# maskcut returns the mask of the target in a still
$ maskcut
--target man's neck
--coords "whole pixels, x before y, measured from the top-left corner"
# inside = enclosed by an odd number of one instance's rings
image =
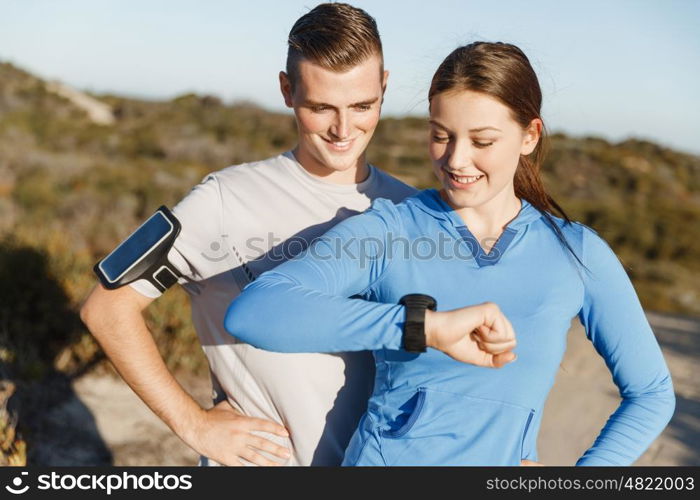
[[[370,170],[365,158],[364,154],[357,160],[355,165],[351,167],[341,171],[330,168],[322,164],[310,155],[306,154],[297,147],[291,151],[298,163],[310,174],[326,182],[336,184],[343,185],[358,184],[366,180],[369,176]]]

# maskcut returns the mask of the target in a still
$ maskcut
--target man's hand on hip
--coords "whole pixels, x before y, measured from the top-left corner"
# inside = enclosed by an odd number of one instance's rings
[[[252,431],[260,431],[284,437],[289,437],[287,430],[282,426],[274,422],[262,419],[245,416],[231,406],[229,402],[225,400],[207,410],[202,410],[191,432],[185,438],[186,443],[203,455],[223,465],[236,466],[243,465],[241,458],[259,466],[279,466],[285,463],[276,462],[265,457],[260,451],[269,453],[286,461],[292,456],[288,449],[260,436],[253,434]]]

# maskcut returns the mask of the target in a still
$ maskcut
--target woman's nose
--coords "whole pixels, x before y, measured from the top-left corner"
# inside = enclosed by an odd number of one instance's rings
[[[447,165],[452,170],[458,170],[467,168],[472,166],[472,157],[471,159],[472,149],[468,141],[454,141],[448,153]]]

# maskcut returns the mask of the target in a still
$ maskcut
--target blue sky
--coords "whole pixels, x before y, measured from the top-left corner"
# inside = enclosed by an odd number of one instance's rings
[[[520,46],[532,61],[544,92],[544,118],[549,128],[577,135],[597,135],[616,141],[632,136],[650,139],[685,151],[700,153],[700,27],[700,0],[530,1],[375,0],[350,2],[376,17],[384,43],[386,67],[391,73],[384,108],[384,115],[427,114],[426,94],[432,74],[444,57],[457,46],[474,40],[507,41]],[[111,0],[2,0],[0,20],[0,60],[10,61],[45,78],[59,79],[78,88],[152,98],[169,98],[191,91],[218,95],[226,100],[247,99],[274,110],[284,109],[277,85],[277,73],[284,65],[286,36],[295,19],[316,5],[317,1]]]

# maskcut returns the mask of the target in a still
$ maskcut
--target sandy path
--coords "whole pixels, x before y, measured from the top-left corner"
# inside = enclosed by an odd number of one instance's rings
[[[580,325],[574,325],[570,331],[568,348],[554,387],[547,402],[539,439],[540,460],[547,465],[571,465],[593,441],[619,401],[616,388],[605,365],[586,338]],[[119,378],[89,375],[73,383],[78,399],[61,411],[78,412],[77,406],[84,406],[83,413],[94,419],[93,431],[94,439],[102,439],[111,452],[113,465],[196,465],[198,455],[183,444],[132,392]],[[649,313],[649,319],[659,340],[672,373],[677,397],[676,412],[669,426],[638,461],[636,465],[700,465],[700,386],[698,379],[700,364],[700,321]],[[208,380],[181,379],[182,384],[203,404],[207,403],[210,390]]]
[[[107,445],[112,454],[113,465],[135,466],[158,465],[195,465],[200,456],[182,442],[136,395],[120,378],[109,375],[88,375],[75,382],[73,387],[81,402],[87,407],[94,418],[95,429]],[[210,406],[210,384],[208,379],[187,378],[177,377],[181,384],[202,406]]]
[[[617,407],[619,400],[617,387],[613,383],[609,371],[586,337],[581,324],[575,324],[569,332],[568,347],[554,386],[547,401],[538,442],[540,458],[543,463],[551,465],[572,465],[593,442],[609,416]],[[661,346],[672,376],[677,399],[676,410],[670,424],[635,465],[700,465],[700,387],[698,376],[700,372],[700,321],[649,313],[648,317]]]

